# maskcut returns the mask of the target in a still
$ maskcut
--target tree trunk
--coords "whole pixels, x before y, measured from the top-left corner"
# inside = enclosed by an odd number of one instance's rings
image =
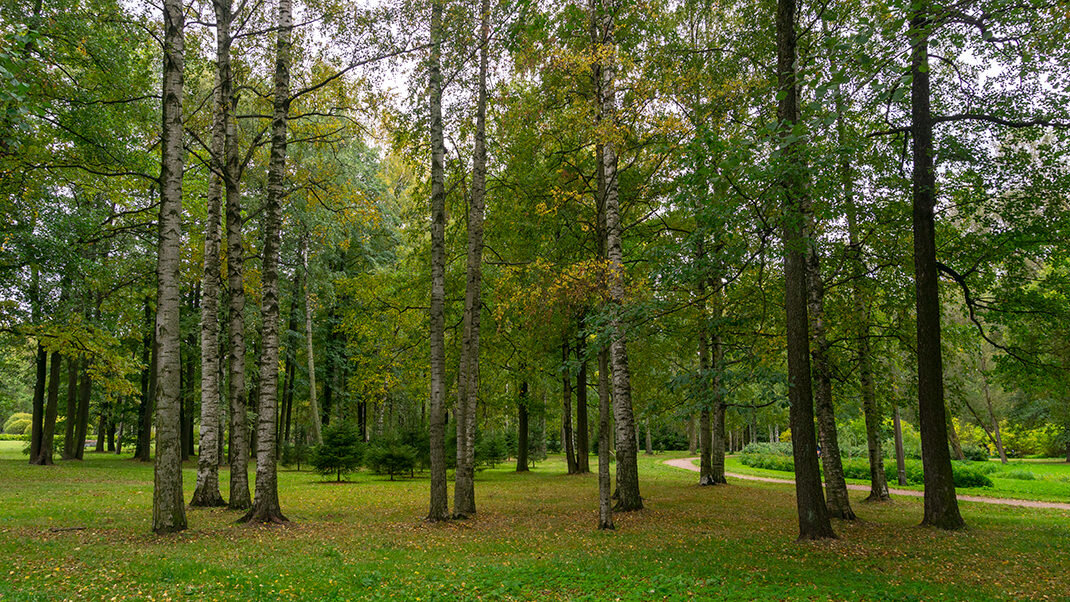
[[[894,437],[896,454],[897,470],[897,482],[900,486],[904,486],[908,484],[905,468],[905,455],[899,407],[895,407],[893,420],[894,424]]]
[[[953,418],[948,411],[947,416],[947,434],[951,447],[954,451],[956,458],[960,461],[964,461],[966,460],[954,423]]]
[[[604,348],[599,351],[598,358],[599,429],[598,459],[599,511],[598,529],[603,530],[614,530],[611,505],[612,489],[609,464],[610,460],[611,430],[611,408],[608,352]]]
[[[476,514],[474,485],[476,412],[479,389],[479,332],[481,301],[481,275],[485,198],[486,164],[486,112],[487,98],[486,83],[488,66],[489,24],[490,13],[489,0],[480,0],[480,29],[479,72],[477,86],[476,126],[474,135],[473,176],[468,213],[468,237],[466,287],[463,321],[463,339],[459,370],[457,421],[457,466],[455,472],[454,518],[465,518]]]
[[[449,519],[445,450],[445,343],[444,339],[445,259],[445,228],[444,145],[442,115],[442,81],[440,69],[441,53],[443,0],[432,0],[431,7],[430,34],[431,46],[429,65],[431,148],[431,288],[430,311],[430,392],[429,433],[431,482],[428,521],[440,521]]]
[[[982,348],[981,362],[982,384],[989,416],[993,430],[993,436],[998,455],[1002,464],[1008,464],[1008,459],[1003,446],[999,422],[996,417],[994,410],[987,378],[987,362]]]
[[[152,309],[149,298],[145,297],[144,310],[146,331],[143,337],[143,344],[142,361],[146,367],[142,372],[141,379],[141,401],[139,405],[138,420],[138,432],[135,453],[135,459],[145,462],[151,461],[151,435],[155,401],[157,350],[155,344],[154,332],[155,316]]]
[[[825,324],[824,301],[824,283],[821,275],[819,253],[813,236],[816,231],[812,211],[809,207],[804,207],[805,221],[808,227],[804,235],[808,241],[807,268],[808,316],[811,330],[811,352],[813,376],[816,380],[815,407],[819,427],[818,432],[822,448],[821,461],[823,466],[826,492],[826,503],[830,516],[853,521],[856,517],[851,508],[839,448],[832,392],[832,378]]]
[[[579,365],[576,378],[576,403],[575,448],[577,467],[577,472],[581,474],[590,473],[589,459],[590,445],[588,437],[589,429],[589,424],[587,402],[587,373],[586,346],[586,336],[584,332],[584,320],[581,316],[578,326],[576,354]]]
[[[568,474],[576,474],[578,471],[573,437],[574,437],[572,422],[572,381],[568,366],[570,351],[568,343],[567,331],[562,341],[562,372],[563,400],[562,423],[562,445],[566,455],[567,469]]]
[[[61,357],[59,351],[53,351],[50,355],[50,363],[49,378],[47,390],[47,399],[43,415],[41,439],[37,455],[31,458],[31,464],[42,465],[53,465],[53,438],[58,410],[59,381],[61,376]]]
[[[42,344],[38,341],[35,362],[36,378],[32,403],[30,458],[30,463],[34,465],[39,456],[42,443],[45,398],[46,388],[48,355]]]
[[[516,472],[529,472],[528,459],[529,433],[528,390],[528,383],[525,379],[520,386],[520,393],[518,405],[518,433],[517,437],[518,443],[517,447]]]
[[[75,430],[78,412],[78,383],[79,361],[74,357],[68,357],[66,413],[64,448],[61,457],[65,460],[77,459],[76,448]]]
[[[279,357],[279,279],[278,268],[281,237],[282,203],[285,193],[285,175],[287,144],[287,128],[290,92],[291,41],[293,25],[291,0],[279,0],[278,7],[274,108],[267,191],[264,210],[262,269],[262,333],[260,341],[259,387],[255,498],[252,506],[241,522],[284,523],[288,519],[281,513],[277,483],[276,448]]]
[[[159,355],[157,364],[156,437],[153,508],[153,531],[160,534],[180,531],[186,529],[181,460],[179,392],[181,363],[180,352],[180,325],[179,270],[181,247],[182,180],[184,153],[183,144],[184,6],[180,0],[164,0],[163,137],[161,148],[161,193],[158,223],[157,298],[156,343]]]
[[[616,430],[618,511],[638,510],[643,508],[638,479],[636,432],[633,413],[625,327],[623,322],[624,284],[624,269],[621,239],[621,221],[617,167],[618,159],[616,142],[602,139],[602,167],[605,189],[604,201],[606,258],[610,267],[609,290],[611,315],[609,327],[610,335],[610,357],[613,381],[613,405]],[[600,0],[594,15],[596,44],[608,51],[598,66],[601,74],[597,96],[599,120],[608,120],[612,125],[616,123],[615,59],[612,54],[615,44],[616,23],[611,8],[605,5],[605,0]]]
[[[317,393],[312,321],[313,308],[311,304],[310,287],[311,279],[308,272],[308,233],[303,231],[300,243],[300,249],[303,272],[304,284],[305,332],[308,367],[310,416],[312,431],[313,441],[318,445],[322,443],[322,431],[320,409],[317,400]]]
[[[84,459],[84,453],[87,436],[89,413],[92,389],[91,382],[91,377],[88,370],[89,362],[85,359],[81,364],[81,378],[79,386],[78,412],[75,430],[74,453],[74,458],[80,460]]]
[[[796,481],[796,494],[799,523],[799,539],[818,539],[834,537],[822,489],[816,449],[811,381],[807,305],[807,279],[805,225],[805,169],[795,131],[798,114],[798,87],[795,70],[796,57],[795,0],[778,0],[776,20],[777,35],[778,117],[781,123],[782,149],[781,184],[784,193],[785,297],[790,413]]]
[[[652,436],[650,422],[649,417],[644,419],[645,435],[645,455],[652,455],[654,454],[652,442]]]

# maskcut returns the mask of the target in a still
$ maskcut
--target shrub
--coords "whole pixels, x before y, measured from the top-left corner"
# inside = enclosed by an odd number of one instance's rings
[[[494,467],[499,463],[504,462],[508,456],[508,447],[504,436],[500,434],[490,434],[477,438],[475,450],[475,468],[482,468],[487,466]]]
[[[986,447],[976,444],[966,444],[962,446],[963,454],[967,460],[978,462],[984,462],[988,460],[991,455]]]
[[[789,472],[794,472],[793,457],[768,454],[744,454],[740,459],[744,465],[762,469]],[[994,484],[990,479],[973,465],[961,462],[952,462],[953,476],[956,487],[990,487]],[[845,478],[868,480],[870,476],[868,459],[844,459],[842,462]],[[908,484],[915,485],[924,485],[924,479],[921,461],[909,460],[905,462],[905,471]],[[885,471],[890,482],[895,483],[897,468],[895,460],[885,461]]]
[[[792,456],[777,455],[769,454],[750,454],[744,453],[741,458],[741,462],[745,465],[762,469],[789,472],[794,472],[794,465]]]
[[[961,463],[953,463],[953,476],[955,487],[992,487],[993,483],[989,477],[972,467]]]
[[[300,439],[293,443],[285,442],[282,447],[281,463],[286,466],[296,466],[297,471],[301,471],[301,463],[308,463],[312,456],[314,449],[307,444],[304,440]]]
[[[754,442],[746,445],[743,450],[742,454],[778,455],[789,456],[793,455],[792,445],[790,442]]]
[[[340,482],[343,474],[354,472],[360,467],[363,454],[363,446],[359,432],[352,424],[345,422],[334,422],[323,432],[323,443],[317,447],[312,456],[312,463],[318,473],[325,475],[337,473],[337,481]]]
[[[376,474],[387,474],[392,482],[396,475],[403,474],[407,472],[411,473],[415,470],[418,452],[410,446],[397,443],[387,443],[389,444],[372,446],[366,453],[366,463]]]

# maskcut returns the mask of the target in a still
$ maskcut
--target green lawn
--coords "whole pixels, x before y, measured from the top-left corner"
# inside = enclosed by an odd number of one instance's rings
[[[152,469],[125,458],[88,454],[85,462],[32,468],[18,452],[20,444],[0,444],[0,600],[121,599],[255,600],[432,599],[644,600],[659,599],[971,599],[1067,598],[1070,580],[1070,512],[961,504],[971,529],[954,534],[919,528],[921,501],[909,498],[882,505],[856,504],[861,522],[836,524],[839,541],[797,544],[792,486],[754,483],[702,489],[694,485],[698,475],[660,464],[683,453],[641,458],[642,488],[647,510],[616,517],[617,532],[595,531],[597,497],[595,476],[566,476],[560,458],[541,464],[530,474],[515,474],[505,466],[480,473],[477,483],[478,518],[436,526],[424,523],[428,486],[425,478],[396,481],[360,473],[351,484],[324,483],[312,473],[287,471],[280,473],[280,498],[291,527],[252,527],[234,524],[238,514],[221,510],[189,510],[190,530],[174,536],[155,537],[150,530]],[[188,499],[195,475],[191,464],[185,472]]]
[[[1070,503],[1070,464],[1058,459],[1012,461],[1002,467],[997,460],[990,461],[999,469],[989,474],[994,486],[990,488],[958,488],[960,494],[1016,499]],[[738,456],[728,456],[726,460],[726,470],[734,473],[777,478],[794,478],[794,473],[755,468],[742,464]],[[1032,480],[1000,478],[1009,471],[1029,471],[1036,477]],[[888,474],[889,486],[895,488],[922,491],[923,487],[915,485],[900,486],[895,483],[895,474]],[[847,483],[869,485],[869,480],[847,479]]]

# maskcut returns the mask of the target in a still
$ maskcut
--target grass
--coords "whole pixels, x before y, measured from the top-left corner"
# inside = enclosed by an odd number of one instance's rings
[[[958,488],[957,493],[964,495],[972,495],[1001,498],[1070,503],[1070,465],[1060,459],[1036,461],[1014,461],[1005,466],[1000,465],[997,459],[990,461],[999,467],[989,474],[994,486],[990,488]],[[742,464],[738,456],[728,456],[726,460],[726,470],[733,473],[778,478],[793,479],[794,473],[755,468]],[[923,487],[919,485],[911,485],[901,486],[896,484],[894,472],[886,475],[891,488],[922,491]],[[1028,471],[1034,475],[1035,480],[1024,480],[1020,478],[1002,478],[1000,475],[1020,471]],[[845,479],[850,484],[868,485],[870,481],[859,479]]]
[[[234,524],[238,514],[222,510],[189,509],[189,531],[161,538],[150,534],[152,467],[114,456],[88,454],[85,462],[31,468],[15,447],[1,444],[0,453],[0,600],[116,599],[265,600],[486,599],[592,600],[711,599],[1010,599],[1063,597],[1070,587],[1070,512],[962,504],[969,531],[949,533],[919,528],[920,500],[902,499],[890,504],[856,506],[863,521],[835,524],[840,540],[798,544],[793,489],[786,485],[753,483],[711,488],[696,487],[697,475],[660,464],[675,453],[639,458],[645,511],[616,516],[616,532],[596,531],[597,495],[594,475],[566,476],[560,457],[541,464],[530,474],[515,474],[506,465],[480,474],[477,481],[478,518],[433,526],[422,521],[427,508],[428,481],[421,478],[396,481],[362,473],[346,484],[325,483],[309,472],[280,472],[280,495],[284,512],[295,522],[287,527],[251,527]],[[185,472],[187,500],[196,474],[191,464]],[[86,527],[76,532],[51,529]]]

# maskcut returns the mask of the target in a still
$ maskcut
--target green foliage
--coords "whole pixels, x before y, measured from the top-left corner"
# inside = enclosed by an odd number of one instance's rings
[[[317,472],[324,475],[336,474],[339,482],[344,474],[352,473],[360,467],[364,450],[360,435],[356,427],[348,422],[339,421],[333,423],[323,432],[323,443],[316,448],[312,456],[312,463]]]
[[[791,456],[793,452],[791,442],[755,442],[747,444],[741,453],[745,454],[772,455]]]
[[[410,446],[399,443],[384,443],[370,446],[366,454],[366,465],[377,474],[384,474],[389,475],[391,481],[395,480],[395,476],[414,472],[417,462],[418,452]]]
[[[984,462],[988,460],[990,456],[989,450],[985,447],[977,444],[963,444],[962,449],[963,453],[967,460],[977,462]]]
[[[19,435],[30,432],[27,429],[32,425],[32,415],[28,413],[15,413],[8,417],[4,423],[3,432],[10,435]]]
[[[1004,472],[1000,472],[995,475],[999,478],[1018,480],[1035,480],[1036,476],[1030,471],[1022,469],[1014,469]]]
[[[478,438],[475,447],[475,460],[477,469],[488,467],[494,468],[500,463],[505,461],[509,454],[508,446],[505,435],[500,433],[491,433]]]
[[[745,465],[760,469],[787,472],[794,472],[794,462],[792,456],[764,453],[744,453],[739,460]],[[994,482],[972,463],[964,462],[952,462],[955,487],[992,487]],[[867,459],[851,458],[842,461],[845,478],[851,479],[868,480],[870,476],[870,469]],[[919,460],[907,460],[905,464],[906,478],[911,485],[920,485],[924,483],[922,464]],[[885,472],[889,475],[896,475],[897,468],[894,460],[885,460]]]
[[[302,463],[307,464],[317,450],[313,447],[308,445],[304,440],[298,439],[295,443],[286,442],[282,444],[281,463],[285,466],[295,466],[300,471]]]

